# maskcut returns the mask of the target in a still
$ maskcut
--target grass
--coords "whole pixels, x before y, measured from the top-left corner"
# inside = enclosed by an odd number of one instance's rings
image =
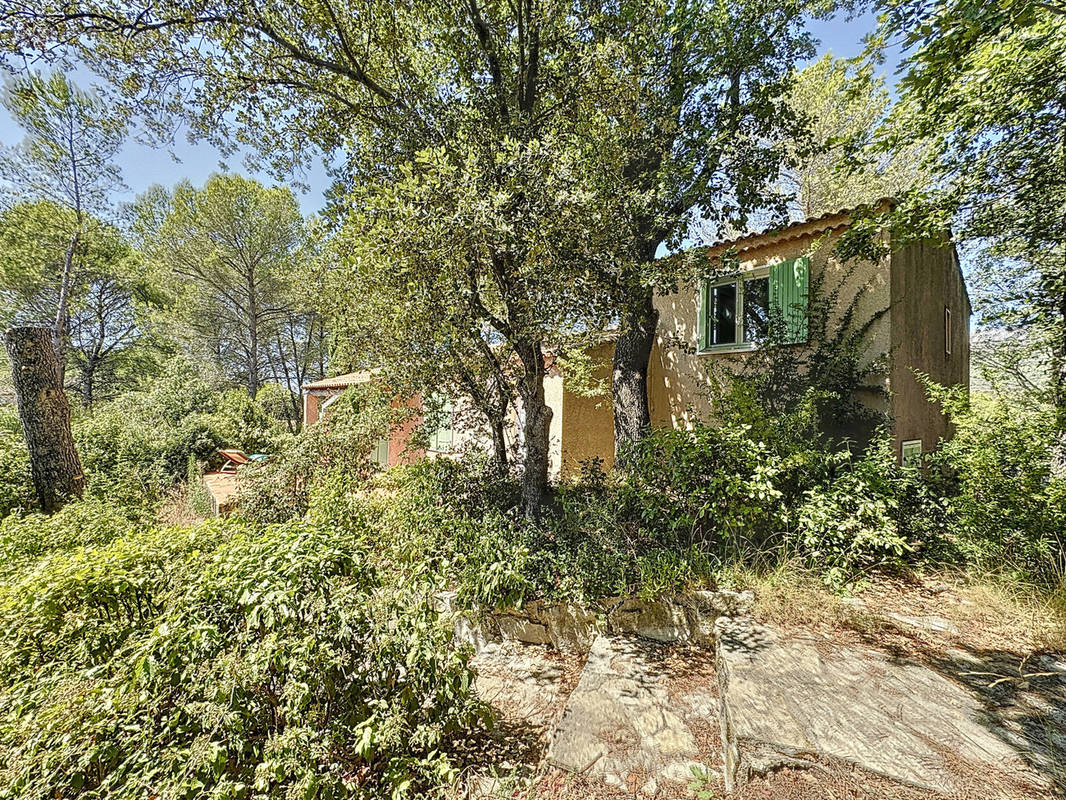
[[[1053,594],[1043,594],[1029,584],[1003,576],[936,570],[918,571],[892,578],[878,577],[861,586],[850,597],[831,591],[817,576],[794,562],[784,562],[759,570],[735,564],[722,572],[720,584],[754,591],[755,599],[754,615],[761,622],[785,629],[806,629],[825,633],[852,631],[867,639],[894,633],[920,635],[920,626],[910,626],[899,618],[903,617],[945,627],[972,646],[1024,654],[1039,652],[1066,653],[1066,585]]]

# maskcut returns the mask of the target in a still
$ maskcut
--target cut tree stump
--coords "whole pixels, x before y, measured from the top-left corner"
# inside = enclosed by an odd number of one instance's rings
[[[41,508],[46,514],[60,509],[70,498],[81,496],[85,480],[72,437],[70,405],[61,383],[61,373],[53,341],[52,328],[23,326],[9,329],[5,336],[5,345],[10,358],[12,375],[18,410],[30,457],[32,478]]]

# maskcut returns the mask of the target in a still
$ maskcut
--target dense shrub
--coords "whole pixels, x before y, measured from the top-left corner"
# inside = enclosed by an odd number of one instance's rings
[[[93,797],[126,798],[366,797],[422,796],[451,775],[441,744],[478,714],[464,655],[449,646],[449,635],[430,607],[426,589],[381,586],[358,535],[298,522],[261,528],[233,521],[216,521],[191,529],[142,529],[103,544],[52,551],[11,579],[0,592],[0,798]]]
[[[155,503],[167,487],[187,476],[190,456],[208,467],[220,464],[219,448],[236,448],[251,452],[275,452],[284,447],[289,437],[283,426],[240,389],[219,394],[187,362],[176,358],[163,374],[143,391],[129,393],[80,415],[74,421],[74,436],[88,481],[88,493],[108,497],[122,504]]]
[[[845,450],[800,449],[754,438],[750,428],[698,426],[691,430],[654,432],[631,452],[627,474],[605,474],[592,464],[581,478],[558,486],[554,503],[536,524],[521,519],[516,510],[516,487],[476,462],[435,460],[389,471],[356,493],[343,484],[323,488],[310,499],[310,518],[330,526],[365,530],[379,565],[406,578],[419,574],[436,574],[459,590],[461,599],[472,605],[498,605],[536,598],[587,600],[636,592],[652,595],[712,581],[721,566],[739,561],[770,566],[782,560],[802,560],[832,584],[843,585],[875,569],[896,567],[924,547],[926,532],[911,525],[909,515],[928,516],[924,503],[919,514],[913,508],[922,482],[919,471],[897,468],[887,444],[860,456]]]
[[[28,454],[22,434],[21,426],[14,408],[8,407],[0,407],[0,518],[18,508],[30,508],[35,500],[31,483]]]
[[[0,520],[0,575],[10,575],[52,551],[76,547],[103,545],[114,539],[130,534],[147,523],[138,508],[120,505],[95,498],[89,498],[82,501],[71,503],[49,517],[35,513],[24,515],[12,514]]]
[[[977,394],[970,397],[959,391],[932,387],[932,396],[943,405],[955,429],[954,437],[944,445],[934,462],[947,470],[952,479],[943,489],[954,517],[953,538],[963,558],[981,568],[1012,571],[1051,584],[1061,581],[1066,573],[1066,481],[1050,477],[1050,448],[1054,438],[1054,419],[1050,408],[1009,403],[1008,399]]]
[[[238,502],[241,515],[264,523],[298,518],[307,511],[312,494],[321,487],[341,485],[343,491],[357,485],[376,469],[368,458],[376,442],[388,434],[390,426],[399,422],[403,411],[393,408],[384,392],[377,386],[356,386],[350,388],[334,401],[323,419],[301,432],[274,458],[264,465],[254,465],[242,471]]]
[[[915,551],[919,542],[909,536],[904,499],[921,480],[918,470],[904,469],[897,466],[889,438],[875,441],[862,458],[852,459],[848,451],[838,451],[833,458],[838,468],[832,479],[808,489],[795,511],[795,538],[786,546],[786,552],[822,574],[828,584],[842,586],[868,575],[874,570],[898,566],[906,555]]]

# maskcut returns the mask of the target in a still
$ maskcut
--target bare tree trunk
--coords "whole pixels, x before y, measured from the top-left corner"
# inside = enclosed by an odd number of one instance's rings
[[[623,314],[613,359],[612,388],[616,464],[624,469],[627,446],[642,440],[650,426],[650,412],[648,400],[648,371],[651,351],[654,344],[659,313],[654,307],[652,291],[647,290],[643,296]]]
[[[1059,299],[1058,320],[1058,329],[1054,338],[1051,363],[1053,396],[1055,419],[1055,440],[1052,444],[1050,469],[1052,476],[1066,480],[1066,291],[1064,291]]]
[[[42,510],[47,513],[57,511],[68,499],[82,495],[85,481],[72,437],[70,406],[60,381],[59,361],[54,346],[53,337],[54,329],[26,326],[8,329],[4,341],[11,361],[12,376],[18,408],[30,457],[32,477]]]
[[[97,365],[90,357],[86,362],[81,374],[81,400],[83,408],[91,409],[94,401],[94,397],[95,377]]]
[[[73,261],[77,246],[80,240],[80,218],[79,227],[75,232],[65,253],[64,263],[53,333],[53,343],[58,364],[59,386],[64,386],[66,359],[66,341],[69,310],[69,301],[71,286],[73,278]]]
[[[519,382],[518,390],[523,412],[523,434],[524,446],[521,488],[521,505],[524,516],[528,519],[538,519],[548,491],[549,445],[549,428],[553,411],[546,405],[544,387],[545,369],[542,349],[539,342],[520,348],[519,353],[525,371]]]
[[[259,375],[259,314],[254,275],[250,271],[247,279],[248,301],[249,348],[247,370],[247,390],[251,398],[255,398],[260,384]]]

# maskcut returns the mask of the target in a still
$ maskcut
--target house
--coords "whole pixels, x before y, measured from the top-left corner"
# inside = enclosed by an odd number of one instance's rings
[[[855,392],[859,402],[892,418],[895,452],[902,461],[931,450],[951,431],[938,407],[928,401],[915,372],[946,385],[969,385],[969,323],[971,308],[955,249],[951,243],[914,243],[893,249],[891,241],[881,257],[841,260],[834,247],[852,223],[852,211],[843,210],[765,233],[746,236],[687,253],[685,257],[711,265],[731,264],[730,270],[654,298],[660,321],[647,375],[652,425],[677,428],[714,418],[714,387],[722,371],[740,371],[765,341],[771,320],[783,328],[783,341],[771,346],[792,348],[800,358],[815,348],[814,306],[828,333],[849,325],[862,327],[860,362],[869,370],[869,383]],[[586,459],[599,458],[608,469],[613,463],[613,415],[609,396],[589,396],[571,384],[550,355],[544,394],[552,410],[550,463],[553,477],[575,474]],[[462,406],[448,403],[443,427],[431,436],[429,455],[440,455],[486,444],[487,436],[456,424]],[[375,378],[363,371],[304,385],[304,422],[311,425],[345,387]],[[406,445],[418,420],[417,415],[379,443],[374,459],[387,466],[422,456]],[[601,379],[609,377],[613,343],[607,340],[587,352]],[[860,442],[869,436],[869,430],[844,431]],[[409,407],[420,408],[418,397],[407,401]]]
[[[794,224],[777,231],[743,237],[704,249],[697,256],[718,263],[727,252],[735,258],[735,269],[730,274],[657,297],[654,303],[660,314],[657,342],[649,371],[649,399],[653,425],[681,427],[714,415],[709,389],[716,369],[739,369],[755,350],[765,330],[767,311],[776,310],[785,320],[786,347],[813,348],[807,315],[810,304],[823,298],[827,332],[842,325],[863,326],[861,361],[873,370],[870,384],[857,393],[857,399],[874,410],[887,413],[892,420],[896,452],[900,460],[933,450],[949,432],[948,422],[935,404],[930,403],[915,373],[923,373],[942,385],[969,387],[970,355],[969,322],[972,311],[955,249],[951,242],[914,243],[895,248],[886,240],[885,254],[876,260],[857,258],[843,262],[834,250],[842,234],[851,226],[852,213],[845,210]],[[851,431],[853,437],[862,440],[864,431]]]
[[[550,472],[555,477],[577,471],[582,461],[594,457],[603,458],[609,467],[613,460],[613,418],[609,396],[591,397],[565,381],[562,371],[550,355],[545,384],[545,400],[553,412],[549,431],[552,447],[550,454]],[[439,398],[442,418],[436,429],[428,432],[428,448],[424,450],[410,447],[411,434],[424,419],[417,413],[391,431],[390,436],[377,442],[370,458],[381,467],[409,463],[422,456],[439,457],[461,452],[472,447],[489,447],[488,434],[460,423],[469,412],[461,399]],[[303,385],[303,420],[305,426],[313,424],[328,412],[329,407],[347,388],[377,380],[372,372],[363,371],[344,374]],[[591,378],[604,380],[609,377],[611,352],[608,346],[602,345],[592,351],[597,365]],[[506,433],[513,449],[517,447],[518,418],[513,414]],[[423,406],[418,396],[405,400],[393,400],[396,406],[406,406],[417,411]]]

